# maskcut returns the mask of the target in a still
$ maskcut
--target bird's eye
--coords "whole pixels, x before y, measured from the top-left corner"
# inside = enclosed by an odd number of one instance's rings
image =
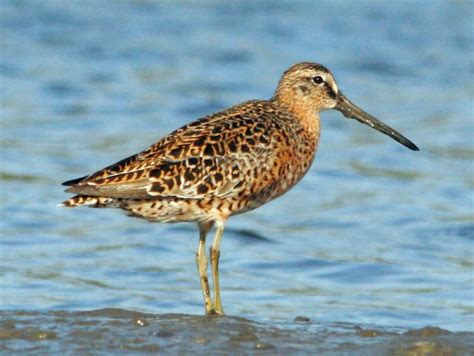
[[[318,76],[313,77],[312,80],[315,84],[320,84],[324,82],[324,81],[323,77],[318,75]]]

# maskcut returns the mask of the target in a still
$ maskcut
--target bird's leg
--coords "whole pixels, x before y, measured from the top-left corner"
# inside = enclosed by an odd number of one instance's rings
[[[201,287],[203,295],[205,307],[205,312],[207,315],[212,314],[213,307],[210,295],[210,291],[207,273],[208,260],[206,254],[205,248],[206,236],[209,230],[212,228],[213,224],[212,222],[205,222],[203,223],[199,223],[199,230],[200,234],[199,243],[198,249],[196,255],[196,262],[199,274]]]
[[[223,315],[224,313],[222,307],[220,295],[220,291],[218,271],[218,266],[220,254],[220,245],[224,230],[224,224],[222,223],[217,224],[215,237],[212,245],[210,248],[210,255],[212,271],[214,288],[214,296],[213,313],[219,315]]]

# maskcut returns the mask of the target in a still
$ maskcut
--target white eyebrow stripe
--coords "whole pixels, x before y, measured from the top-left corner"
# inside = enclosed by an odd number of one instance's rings
[[[328,76],[329,77],[325,78],[325,82],[326,82],[337,95],[338,92],[338,88],[336,83],[333,78]],[[326,78],[327,79],[329,80],[326,81]]]

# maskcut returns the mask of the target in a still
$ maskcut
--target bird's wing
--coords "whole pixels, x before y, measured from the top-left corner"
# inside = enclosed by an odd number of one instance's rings
[[[177,130],[142,152],[111,165],[89,176],[62,183],[71,186],[66,192],[85,195],[134,198],[174,197],[199,199],[208,196],[224,197],[244,189],[246,184],[250,184],[247,176],[253,174],[255,170],[271,170],[279,151],[286,152],[291,149],[291,140],[276,140],[275,132],[281,130],[281,125],[286,125],[285,120],[281,120],[281,113],[276,115],[276,108],[268,102],[257,102],[253,101],[241,104],[222,112],[195,121]]]

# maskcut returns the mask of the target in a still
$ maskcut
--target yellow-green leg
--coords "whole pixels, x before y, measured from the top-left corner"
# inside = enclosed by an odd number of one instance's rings
[[[218,223],[214,240],[212,245],[210,248],[210,255],[212,271],[213,278],[214,292],[214,302],[212,310],[213,314],[222,315],[224,314],[221,301],[220,294],[220,289],[218,272],[218,268],[220,253],[220,245],[224,230],[224,223]]]
[[[205,248],[206,236],[208,232],[212,227],[213,223],[200,223],[199,226],[200,236],[198,249],[196,255],[196,262],[199,274],[201,287],[203,295],[204,300],[205,312],[208,315],[213,314],[213,307],[210,295],[210,291],[207,273],[208,260],[206,254]]]

